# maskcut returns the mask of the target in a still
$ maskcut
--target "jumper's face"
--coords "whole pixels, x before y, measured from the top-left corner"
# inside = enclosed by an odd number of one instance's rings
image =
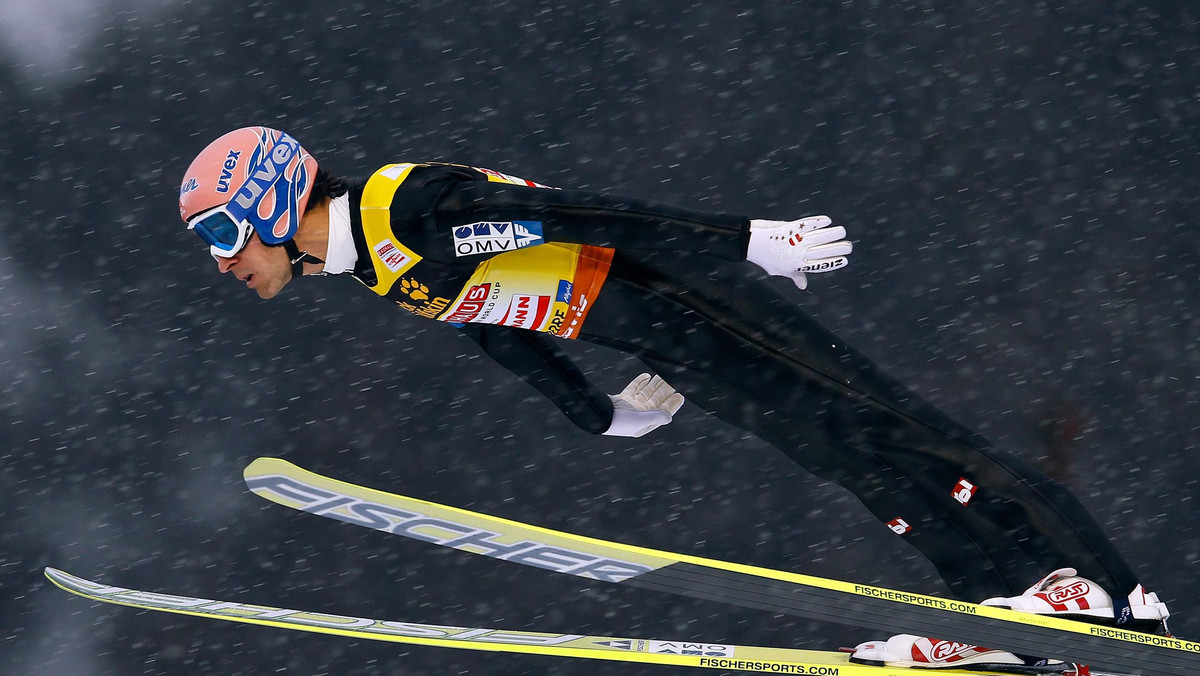
[[[291,278],[291,264],[283,247],[269,247],[263,244],[257,236],[251,236],[245,247],[231,257],[215,259],[221,273],[231,272],[248,287],[256,291],[261,298],[268,299],[278,294]]]

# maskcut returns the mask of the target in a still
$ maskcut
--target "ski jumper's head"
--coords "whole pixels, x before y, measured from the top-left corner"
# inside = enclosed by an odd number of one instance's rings
[[[247,127],[227,133],[210,144],[193,160],[182,180],[179,202],[181,219],[208,244],[220,272],[232,272],[263,298],[273,297],[291,280],[305,274],[304,263],[323,265],[324,261],[299,248],[307,240],[300,230],[306,212],[325,204],[333,194],[331,180],[327,172],[319,171],[317,162],[294,138],[281,131],[265,127]],[[324,249],[324,242],[310,237],[305,245]]]
[[[267,246],[281,245],[292,240],[298,228],[316,178],[318,163],[295,139],[283,132],[265,127],[255,126],[234,130],[213,141],[193,160],[182,180],[179,203],[181,217],[210,247],[211,254],[217,258],[228,258],[240,251],[254,234]]]

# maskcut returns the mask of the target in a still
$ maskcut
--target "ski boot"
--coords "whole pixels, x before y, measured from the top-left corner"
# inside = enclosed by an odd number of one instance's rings
[[[1093,582],[1079,576],[1074,568],[1063,568],[1052,572],[1019,596],[990,598],[982,601],[981,605],[1008,608],[1015,611],[1054,616],[1096,624],[1121,626],[1133,631],[1154,632],[1160,629],[1167,631],[1166,622],[1170,614],[1165,604],[1160,601],[1155,593],[1147,593],[1139,583],[1120,610],[1123,616],[1118,618],[1110,595]]]
[[[1079,576],[1074,568],[1062,568],[1051,573],[1018,596],[988,598],[981,605],[1007,608],[1015,611],[1052,616],[1104,625],[1119,625],[1134,631],[1152,632],[1161,628],[1165,633],[1169,611],[1154,593],[1149,593],[1139,584],[1119,610],[1115,609],[1112,597],[1095,583]],[[1017,655],[1013,653],[966,644],[902,634],[885,641],[873,641],[860,644],[854,650],[850,660],[857,663],[916,668],[947,668],[1029,674],[1057,674],[1083,676],[1089,673],[1087,667],[1055,660]],[[1118,611],[1123,618],[1118,622]]]
[[[1052,674],[1060,676],[1089,676],[1088,667],[1047,659],[1022,657],[1010,652],[955,642],[928,638],[905,634],[899,634],[885,641],[870,641],[858,645],[849,659],[854,663],[870,665],[922,669],[948,669],[1023,674]]]

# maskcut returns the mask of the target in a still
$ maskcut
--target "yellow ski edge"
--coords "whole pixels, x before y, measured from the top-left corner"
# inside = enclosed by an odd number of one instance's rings
[[[446,648],[695,667],[736,671],[833,676],[912,676],[909,669],[850,664],[846,653],[705,643],[694,641],[668,641],[490,629],[379,620],[135,590],[93,582],[47,566],[44,574],[56,587],[89,600],[139,609],[352,638]],[[940,669],[941,674],[984,674]]]
[[[255,489],[254,482],[274,477],[297,480],[318,487],[327,487],[333,492],[357,497],[381,505],[419,505],[430,514],[452,517],[455,522],[476,525],[490,525],[515,539],[528,532],[542,542],[596,555],[607,556],[638,574],[634,568],[644,565],[644,572],[677,563],[684,563],[847,593],[859,596],[884,599],[901,604],[930,607],[947,612],[993,618],[1025,625],[1045,627],[1075,633],[1200,654],[1200,643],[1174,638],[964,602],[891,589],[824,578],[630,545],[564,532],[365,487],[317,474],[279,458],[260,457],[250,463],[244,470],[244,478],[254,492],[264,498],[291,508],[317,513],[368,527],[372,525],[338,514],[336,508],[325,511],[314,511],[311,504],[285,499],[273,491]],[[620,565],[589,574],[569,569],[569,564],[521,561],[526,564],[617,583],[620,579],[605,579],[605,575],[621,573]],[[432,533],[421,536],[408,531],[407,536],[445,545]],[[467,546],[454,546],[460,549],[499,558],[503,557]]]

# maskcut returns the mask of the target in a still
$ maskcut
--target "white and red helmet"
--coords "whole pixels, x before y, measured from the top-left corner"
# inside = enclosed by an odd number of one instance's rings
[[[179,202],[180,217],[209,241],[215,256],[230,256],[246,244],[251,226],[265,245],[277,245],[290,241],[297,231],[316,177],[318,162],[294,139],[282,131],[255,125],[231,131],[212,142],[193,160],[182,180]],[[210,241],[211,231],[198,224],[206,220],[210,223],[224,220],[235,229],[234,237],[240,240],[224,243]],[[210,212],[219,212],[224,219],[209,219]],[[226,227],[218,231],[228,235]]]

